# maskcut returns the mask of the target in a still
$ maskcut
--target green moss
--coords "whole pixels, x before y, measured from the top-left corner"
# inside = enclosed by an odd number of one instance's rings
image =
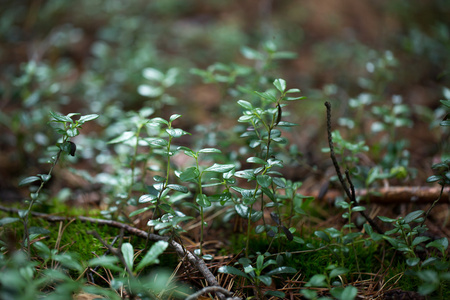
[[[35,227],[47,230],[47,233],[42,235],[44,237],[41,241],[51,249],[57,248],[59,253],[69,252],[76,253],[80,261],[87,261],[97,256],[103,256],[108,250],[94,237],[86,232],[94,230],[109,244],[112,244],[113,240],[119,237],[120,233],[120,229],[110,226],[87,222],[83,222],[79,220],[60,222],[50,222],[44,219],[34,216],[30,218],[30,227]],[[23,226],[21,222],[18,222],[4,226],[0,232],[0,240],[7,242],[7,234],[15,236],[17,241],[16,248],[19,249],[23,234]],[[150,248],[153,243],[142,238],[130,235],[125,232],[123,242],[130,242],[135,250],[144,250],[144,252],[136,257],[135,265],[144,257],[146,247]],[[174,253],[165,253],[159,257],[160,262],[159,266],[163,266],[173,270],[178,263],[178,256]],[[76,208],[72,208],[61,206],[48,208],[46,213],[54,213],[54,210],[65,211],[71,215],[75,215]],[[142,273],[146,274],[159,265],[157,265],[148,267],[143,269]],[[18,216],[15,214],[10,214],[2,212],[0,215],[0,219],[7,216],[14,217]],[[119,242],[118,240],[114,243],[113,247],[117,247]],[[57,246],[58,240],[60,244]],[[38,253],[32,252],[36,255]]]

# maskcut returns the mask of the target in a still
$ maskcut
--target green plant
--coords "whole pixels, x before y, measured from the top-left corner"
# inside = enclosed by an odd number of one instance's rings
[[[348,284],[345,288],[341,286],[344,284],[340,281],[336,281],[335,278],[339,276],[340,280],[342,280],[341,276],[346,275],[349,271],[348,269],[334,265],[330,265],[325,269],[330,272],[325,272],[325,274],[316,274],[306,283],[305,287],[326,287],[330,288],[330,292],[333,297],[340,300],[348,299],[349,300],[354,299],[357,295],[357,288],[356,288]],[[300,292],[308,299],[322,299],[320,300],[331,299],[328,297],[322,297],[318,298],[317,292],[313,290],[304,289]]]
[[[233,164],[215,164],[205,169],[200,168],[199,161],[199,154],[206,154],[221,153],[220,150],[213,148],[204,148],[196,152],[186,147],[180,147],[179,150],[183,150],[186,155],[195,159],[195,167],[191,167],[180,173],[179,176],[180,180],[184,182],[194,182],[197,186],[197,194],[195,198],[195,203],[199,206],[194,208],[200,212],[200,219],[201,223],[199,255],[203,255],[203,246],[204,226],[208,224],[204,220],[204,209],[208,208],[212,205],[211,201],[215,201],[219,200],[224,205],[231,197],[227,187],[230,184],[236,183],[232,177],[234,173],[235,165]],[[222,194],[217,197],[211,196],[209,197],[203,193],[203,188],[210,187],[224,185],[226,188]],[[203,182],[203,175],[208,172],[217,173],[222,174],[221,178],[210,178],[211,183]]]
[[[73,120],[73,116],[80,115],[77,113],[72,113],[65,116],[50,112],[52,118],[50,122],[61,124],[64,127],[54,127],[55,131],[62,136],[62,141],[56,145],[58,150],[55,156],[52,156],[49,162],[51,166],[48,174],[39,174],[36,176],[31,176],[24,179],[19,183],[19,186],[25,185],[36,182],[40,183],[37,189],[32,188],[30,195],[31,199],[27,201],[29,204],[27,209],[22,211],[19,215],[24,225],[24,236],[23,240],[24,244],[23,246],[28,249],[28,255],[31,256],[30,249],[31,239],[28,226],[29,220],[29,216],[34,204],[39,200],[40,193],[45,184],[51,179],[52,173],[54,168],[58,162],[62,153],[64,152],[73,156],[75,155],[76,149],[76,144],[69,140],[79,134],[79,130],[85,122],[98,118],[98,115],[95,114],[80,116],[78,120]],[[16,220],[10,218],[8,222],[9,223]]]
[[[154,184],[147,187],[148,194],[142,195],[139,199],[138,203],[150,203],[150,205],[131,213],[130,216],[134,216],[142,213],[153,208],[153,219],[148,221],[148,225],[160,231],[160,235],[171,231],[173,238],[183,229],[177,224],[190,219],[193,217],[186,216],[181,212],[174,209],[173,204],[188,195],[188,189],[184,186],[170,182],[171,168],[171,157],[178,151],[177,147],[173,147],[172,142],[173,138],[178,138],[189,133],[181,129],[172,127],[172,122],[182,116],[174,114],[167,121],[161,118],[154,118],[148,121],[148,126],[159,128],[163,126],[167,127],[162,135],[167,138],[157,137],[146,138],[146,142],[157,149],[156,153],[166,160],[165,172],[164,176],[157,175],[153,176]],[[171,197],[168,196],[171,191],[179,193]]]
[[[99,230],[104,239],[83,238],[86,230],[99,229],[90,223],[79,226],[67,219],[87,212],[95,218],[100,210],[106,224],[149,225],[149,235],[164,239],[182,259],[187,258],[193,268],[216,253],[229,257],[245,249],[245,254],[228,274],[237,274],[250,288],[237,290],[236,296],[262,298],[266,296],[291,297],[301,289],[305,298],[324,296],[347,300],[356,296],[355,278],[387,283],[382,288],[416,289],[425,294],[448,299],[448,240],[427,234],[426,221],[449,183],[448,120],[450,90],[444,89],[443,105],[433,113],[435,86],[448,83],[449,38],[446,13],[450,7],[444,0],[427,5],[395,0],[362,9],[354,17],[367,17],[374,23],[383,14],[396,20],[380,27],[383,39],[371,40],[377,35],[362,27],[354,31],[347,19],[351,16],[334,11],[323,21],[310,19],[308,9],[325,9],[313,2],[305,6],[289,3],[254,2],[248,10],[225,1],[193,2],[170,0],[147,3],[116,0],[80,1],[75,11],[67,1],[49,0],[26,5],[3,3],[0,25],[1,62],[0,79],[1,109],[0,161],[2,178],[0,197],[1,204],[16,187],[17,177],[25,177],[52,139],[45,126],[49,110],[60,111],[74,108],[101,115],[97,125],[88,127],[90,137],[79,136],[74,140],[75,116],[57,116],[63,138],[57,147],[49,148],[51,172],[25,178],[22,184],[30,184],[31,195],[18,217],[7,215],[0,220],[0,298],[71,298],[80,290],[115,299],[122,297],[156,299],[177,297],[157,290],[157,286],[166,286],[169,275],[150,266],[140,269],[148,241],[135,242],[138,237],[119,235],[112,229]],[[441,194],[427,210],[421,210],[420,201],[409,204],[412,210],[399,217],[393,209],[388,216],[379,218],[389,230],[384,233],[357,215],[373,210],[363,208],[364,198],[356,196],[358,190],[405,183],[420,170],[422,160],[434,160],[441,153],[442,159],[432,166],[434,174],[426,181],[441,184]],[[334,204],[301,194],[314,188],[328,166],[317,149],[322,146],[320,104],[325,96],[335,100],[340,109],[339,129],[329,133],[341,166],[348,169],[346,180],[339,178],[349,199],[334,197]],[[437,135],[422,140],[426,127],[417,116],[439,119],[444,133],[440,148],[436,145]],[[286,101],[299,90],[288,89],[280,74],[289,82],[300,82],[312,100],[298,108]],[[72,167],[57,173],[56,164],[89,142],[89,151],[78,151]],[[301,272],[288,279],[293,289],[282,289],[286,281],[273,271],[294,266]],[[191,295],[190,299],[216,291],[214,274],[206,275],[209,287]],[[345,24],[347,35],[321,38]],[[59,219],[57,233],[42,217]],[[230,247],[223,237],[215,244],[215,234],[234,237]],[[200,242],[192,254],[185,241]],[[411,128],[420,128],[418,141],[411,138]],[[193,280],[194,289],[204,285],[203,279]],[[331,82],[320,93],[316,90],[325,82]],[[188,70],[204,82],[191,80]],[[236,115],[240,116],[237,126],[230,125]],[[191,112],[206,103],[206,110]],[[159,276],[145,276],[147,269]],[[305,128],[293,127],[300,120]],[[14,226],[21,219],[25,228]],[[364,298],[364,287],[356,292]],[[65,200],[77,207],[68,209]],[[392,49],[381,48],[388,41]],[[120,236],[118,249],[112,247]],[[89,168],[75,171],[81,164]],[[393,280],[391,273],[403,278]],[[280,51],[282,47],[296,51]]]
[[[147,266],[160,263],[158,257],[164,252],[168,246],[167,241],[159,241],[152,245],[137,265],[135,262],[135,252],[131,243],[121,243],[120,250],[113,248],[104,241],[95,231],[87,232],[93,235],[98,239],[106,246],[113,256],[108,255],[91,259],[88,263],[89,266],[100,266],[112,271],[119,272],[119,275],[111,280],[111,286],[114,290],[118,290],[125,288],[132,297],[137,296],[146,299],[156,299],[156,293],[161,297],[165,291],[173,289],[170,285],[170,276],[165,272],[159,272],[159,278],[154,278],[154,276],[137,276],[137,274],[143,270]],[[119,261],[123,267],[121,268],[116,265]]]
[[[272,285],[272,276],[280,274],[290,274],[298,272],[294,268],[290,267],[282,266],[277,267],[263,274],[263,270],[272,265],[278,265],[277,261],[271,259],[264,261],[266,257],[260,253],[257,257],[255,266],[256,267],[252,266],[252,261],[248,258],[240,258],[238,262],[242,266],[243,272],[239,269],[232,266],[224,266],[220,267],[218,271],[221,273],[233,274],[247,279],[255,286],[256,294],[259,299],[264,299],[265,296],[275,296],[279,298],[284,298],[285,294],[282,292],[269,290],[263,294],[261,290],[261,282],[268,286]]]
[[[277,197],[274,195],[275,187],[285,188],[285,182],[276,176],[281,174],[271,169],[275,167],[282,167],[282,161],[275,158],[276,153],[273,145],[280,145],[284,144],[288,141],[281,137],[281,131],[275,128],[282,127],[290,127],[296,125],[290,122],[282,121],[283,108],[285,105],[282,101],[288,101],[304,99],[304,97],[288,97],[289,94],[301,92],[297,89],[286,89],[286,81],[282,79],[276,79],[273,83],[275,90],[272,89],[265,92],[254,92],[261,98],[261,105],[254,107],[250,102],[243,100],[239,100],[238,103],[244,109],[243,115],[237,120],[242,123],[248,123],[250,127],[240,136],[246,138],[249,143],[249,147],[253,149],[260,148],[259,156],[253,156],[247,159],[248,163],[256,164],[261,166],[251,169],[236,172],[234,176],[256,182],[253,190],[231,187],[242,195],[242,204],[236,206],[237,213],[248,220],[246,254],[248,257],[249,241],[251,226],[251,221],[255,222],[260,219],[263,215],[265,205],[264,195],[272,201],[268,207],[275,207],[277,215],[281,215]],[[261,211],[254,213],[253,206],[258,197],[261,199]],[[258,233],[264,232],[267,228],[265,226],[259,228]],[[291,236],[288,230],[286,235]],[[264,226],[265,221],[263,217]]]
[[[436,182],[441,185],[441,189],[439,197],[435,200],[425,213],[422,211],[413,212],[406,216],[405,219],[396,220],[396,228],[391,231],[394,232],[402,231],[403,241],[397,242],[394,247],[401,247],[401,251],[408,253],[407,264],[412,267],[417,265],[421,262],[420,266],[417,270],[410,270],[409,274],[418,277],[421,282],[418,291],[425,296],[439,290],[439,294],[442,298],[442,286],[445,282],[450,280],[450,265],[447,261],[447,251],[449,243],[447,238],[441,238],[429,242],[430,238],[423,236],[417,236],[412,241],[412,237],[426,231],[425,222],[431,211],[435,206],[437,202],[441,199],[444,187],[450,185],[450,159],[431,165],[435,171],[435,175],[428,177],[427,182],[431,183]],[[441,257],[430,256],[422,262],[420,258],[415,255],[414,248],[423,242],[427,242],[426,248],[435,247],[440,253]],[[450,100],[440,100],[447,112],[450,112]],[[422,223],[420,225],[411,229],[407,223],[412,220]],[[440,122],[440,126],[450,126],[450,124],[446,118]],[[414,219],[424,214],[423,218],[415,220]],[[388,222],[392,222],[392,220],[384,220]],[[407,235],[403,234],[406,230]]]

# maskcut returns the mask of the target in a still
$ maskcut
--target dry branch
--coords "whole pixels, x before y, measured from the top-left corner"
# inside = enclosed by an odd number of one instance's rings
[[[360,196],[369,203],[382,204],[389,204],[412,203],[425,204],[434,202],[439,196],[441,188],[440,186],[428,187],[424,187],[416,186],[412,187],[398,186],[393,186],[389,187],[364,189],[356,189],[356,196]],[[339,190],[329,190],[322,198],[333,199],[343,194],[340,190]],[[450,199],[450,187],[446,187],[443,192],[441,199],[438,204],[441,203],[449,203]],[[319,197],[319,191],[300,191],[300,193],[306,196],[313,196],[317,198]]]
[[[136,236],[155,241],[159,241],[163,240],[168,242],[170,247],[175,250],[178,256],[182,258],[186,256],[191,264],[195,266],[202,274],[210,286],[220,286],[219,284],[202,259],[188,251],[181,245],[175,241],[163,236],[152,234],[128,225],[116,221],[92,218],[83,216],[73,217],[55,216],[37,212],[31,212],[32,215],[46,220],[50,222],[54,222],[69,221],[75,219],[80,221],[94,223],[101,225],[105,225],[117,228],[122,229]],[[0,210],[7,212],[17,213],[21,210],[18,209],[0,206]],[[220,299],[225,299],[225,295],[219,292],[216,292]]]
[[[330,149],[330,156],[333,162],[337,175],[342,186],[349,199],[350,203],[355,203],[356,199],[355,190],[349,174],[348,170],[345,171],[347,182],[349,183],[350,189],[347,185],[341,173],[339,165],[335,156],[333,143],[331,129],[331,104],[328,102],[324,102],[327,109],[327,129],[328,141]],[[375,223],[373,219],[368,216],[364,211],[358,211],[366,220],[370,224],[374,230],[381,234],[383,233],[380,227]]]

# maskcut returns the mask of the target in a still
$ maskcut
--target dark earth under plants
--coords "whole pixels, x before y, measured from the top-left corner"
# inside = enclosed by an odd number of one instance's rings
[[[268,0],[223,1],[175,0],[153,1],[27,1],[1,1],[0,13],[0,299],[446,299],[450,298],[450,262],[448,257],[450,181],[450,34],[448,1],[358,1],[350,4],[341,0],[272,1]]]

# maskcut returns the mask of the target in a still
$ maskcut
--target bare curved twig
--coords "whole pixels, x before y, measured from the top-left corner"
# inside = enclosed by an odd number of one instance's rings
[[[224,288],[217,286],[208,286],[210,287],[206,287],[195,293],[187,297],[185,300],[195,300],[202,295],[208,293],[215,293],[219,292],[224,294],[227,296],[231,297],[233,294],[233,293]],[[239,299],[240,300],[240,298],[234,297],[232,298],[226,298],[226,300],[235,300]]]
[[[335,155],[332,137],[331,130],[331,104],[328,102],[324,102],[327,109],[327,127],[328,141],[330,149],[330,156],[333,162],[337,175],[342,186],[351,203],[353,203],[356,201],[354,188],[347,170],[346,173],[347,179],[350,185],[351,191],[346,183],[340,170],[340,168]],[[379,226],[363,211],[358,211],[379,234],[383,234],[383,232]]]
[[[51,215],[37,212],[31,212],[32,215],[42,218],[50,222],[68,221],[74,219],[84,222],[88,222],[103,225],[107,225],[113,227],[122,229],[136,236],[155,241],[167,241],[172,249],[174,249],[179,257],[184,257],[186,256],[190,263],[196,267],[204,277],[210,286],[215,286],[220,287],[220,286],[216,279],[205,264],[204,260],[188,251],[181,245],[172,239],[144,231],[123,223],[111,220],[97,219],[83,216],[73,217],[67,217]],[[7,212],[17,213],[21,210],[18,209],[0,206],[0,210]],[[226,299],[224,294],[217,290],[216,294],[221,299]]]

